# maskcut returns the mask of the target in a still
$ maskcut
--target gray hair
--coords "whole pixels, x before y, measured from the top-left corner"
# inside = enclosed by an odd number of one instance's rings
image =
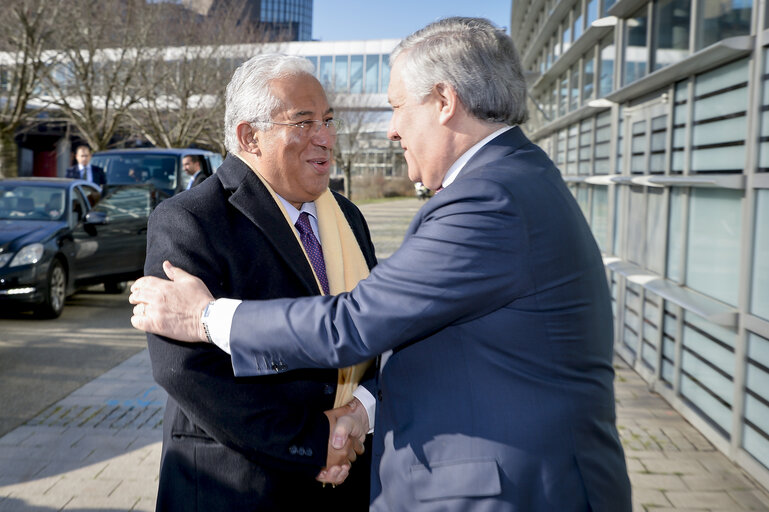
[[[226,105],[224,123],[225,146],[228,152],[235,154],[239,153],[240,148],[237,136],[237,125],[243,121],[250,122],[257,130],[266,130],[272,127],[267,122],[280,106],[280,101],[271,93],[270,84],[272,80],[294,75],[307,74],[314,76],[314,67],[310,61],[303,57],[272,53],[256,55],[239,66],[234,73],[226,89]]]
[[[477,118],[486,121],[513,125],[524,123],[528,117],[526,105],[526,85],[518,53],[510,37],[485,18],[451,17],[434,22],[404,39],[392,52],[390,58],[391,66],[400,58],[404,86],[412,95],[421,100],[431,92],[436,84],[443,83],[452,87],[465,107]]]

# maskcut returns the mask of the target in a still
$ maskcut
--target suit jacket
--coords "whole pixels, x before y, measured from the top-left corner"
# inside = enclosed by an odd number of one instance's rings
[[[103,187],[106,183],[106,176],[104,170],[100,167],[92,165],[91,166],[93,180],[93,184],[94,183]],[[66,170],[65,178],[71,178],[80,179],[80,172],[79,167],[77,164],[70,167]]]
[[[352,510],[367,510],[369,489],[368,463],[364,462],[352,472],[358,481],[333,489],[313,480],[326,461],[329,426],[323,411],[332,408],[336,391],[337,370],[304,370],[265,378],[235,379],[229,357],[210,344],[182,344],[169,339],[147,335],[154,378],[169,394],[164,421],[163,445],[157,506],[162,511],[304,510],[342,505]],[[149,218],[146,275],[164,276],[161,265],[165,258],[200,277],[216,297],[259,299],[315,295],[319,293],[313,273],[296,238],[280,210],[258,177],[239,159],[230,155],[215,175],[197,187],[162,202]],[[374,251],[364,219],[354,204],[337,195],[337,201],[349,222],[369,266],[375,265]]]
[[[205,173],[205,172],[201,170],[194,178],[190,187],[191,188],[192,188],[202,183],[205,179],[209,177],[209,175]]]
[[[472,157],[453,184],[430,199],[414,217],[401,247],[350,293],[314,300],[244,303],[235,311],[231,335],[232,360],[237,375],[268,375],[277,360],[287,369],[346,365],[392,349],[379,376],[372,483],[372,511],[631,511],[630,489],[623,452],[615,426],[612,311],[604,266],[590,228],[552,161],[516,127],[498,136]]]

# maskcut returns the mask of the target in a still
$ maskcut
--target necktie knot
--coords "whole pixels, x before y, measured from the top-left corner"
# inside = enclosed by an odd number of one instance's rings
[[[309,214],[306,212],[301,212],[299,217],[295,224],[300,236],[300,239],[304,247],[310,262],[325,294],[329,294],[329,286],[327,277],[322,249],[319,242],[313,232],[309,220]]]

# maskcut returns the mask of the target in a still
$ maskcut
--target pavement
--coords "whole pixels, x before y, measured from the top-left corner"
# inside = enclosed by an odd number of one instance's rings
[[[143,350],[49,407],[24,424],[0,438],[0,512],[107,511],[153,511],[157,488],[162,434],[162,419],[166,393],[153,382],[147,350]],[[647,383],[617,356],[615,362],[618,427],[625,450],[633,490],[634,512],[702,512],[769,511],[769,492],[720,452],[662,398],[649,390]],[[367,205],[361,208],[369,221],[379,257],[384,259],[397,248],[408,221],[420,205],[415,199]]]

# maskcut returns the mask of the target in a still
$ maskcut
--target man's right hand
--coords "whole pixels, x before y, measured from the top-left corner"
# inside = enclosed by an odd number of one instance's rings
[[[316,479],[324,483],[330,483],[334,485],[339,485],[347,478],[352,464],[364,450],[363,442],[369,429],[368,422],[368,416],[364,406],[355,398],[346,405],[335,409],[325,411],[330,423],[330,434],[328,447],[327,466],[321,470]]]

